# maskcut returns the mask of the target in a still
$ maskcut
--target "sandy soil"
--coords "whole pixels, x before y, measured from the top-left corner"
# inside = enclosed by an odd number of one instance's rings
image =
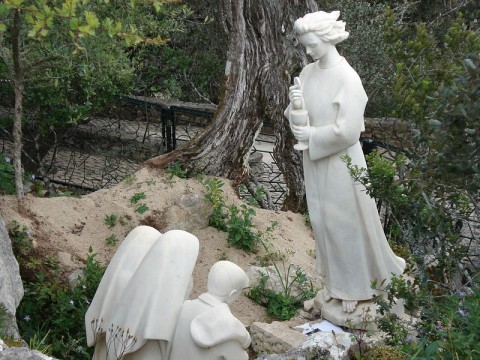
[[[144,168],[131,177],[132,181],[125,181],[112,188],[101,190],[79,198],[65,197],[47,198],[27,197],[29,212],[26,216],[17,213],[15,197],[11,196],[0,196],[0,214],[8,226],[14,220],[30,229],[36,249],[43,255],[57,255],[61,262],[73,270],[81,267],[90,246],[98,254],[97,258],[107,265],[124,236],[137,225],[146,224],[154,226],[161,232],[174,228],[190,231],[200,239],[200,252],[194,273],[194,287],[191,297],[195,297],[206,290],[206,281],[209,268],[217,261],[223,259],[235,262],[247,272],[252,265],[259,265],[259,258],[265,253],[260,251],[256,254],[247,253],[229,246],[227,242],[227,234],[194,221],[192,225],[175,218],[172,213],[183,214],[177,210],[182,196],[199,194],[202,198],[205,193],[204,185],[194,179],[186,180],[175,178],[168,182],[166,173]],[[310,230],[306,225],[302,215],[286,212],[280,212],[258,209],[253,221],[259,230],[264,230],[275,220],[279,224],[274,232],[273,248],[284,252],[290,250],[294,253],[288,257],[288,261],[301,266],[309,274],[314,275],[314,261],[313,257],[314,241]],[[256,304],[244,295],[232,307],[232,311],[247,327],[254,321],[270,322],[264,308]],[[143,191],[147,197],[142,202],[148,206],[149,210],[141,215],[135,212],[135,206],[128,200],[135,194]],[[227,180],[223,180],[225,184],[224,189],[227,204],[242,204]],[[123,219],[123,224],[118,223],[110,229],[105,222],[105,217],[112,214]],[[104,239],[113,234],[120,240],[116,246],[108,245]]]

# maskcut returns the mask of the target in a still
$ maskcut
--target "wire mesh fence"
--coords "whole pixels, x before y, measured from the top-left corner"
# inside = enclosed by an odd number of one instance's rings
[[[42,172],[37,171],[36,176],[41,173],[52,182],[76,187],[91,191],[115,185],[137,170],[145,160],[175,149],[180,144],[189,140],[210,123],[216,106],[155,99],[139,97],[122,97],[115,107],[106,113],[92,117],[78,125],[70,127],[63,135],[53,141],[48,151],[41,159]],[[280,208],[287,190],[283,175],[276,164],[273,154],[275,139],[271,126],[266,122],[252,149],[249,162],[252,173],[271,198],[274,208]],[[10,132],[3,127],[0,136],[0,152],[11,153],[13,140]],[[380,145],[364,141],[369,149]],[[9,116],[8,111],[4,109],[0,116]],[[35,158],[30,153],[24,155]]]

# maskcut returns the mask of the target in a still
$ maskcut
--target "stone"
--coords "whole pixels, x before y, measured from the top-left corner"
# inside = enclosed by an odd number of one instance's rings
[[[12,249],[11,241],[2,218],[0,216],[0,301],[5,305],[7,312],[7,324],[6,335],[12,336],[15,338],[20,338],[15,318],[16,310],[23,296],[24,292],[23,286],[19,271],[19,266]]]
[[[302,349],[307,349],[311,351],[314,349],[319,349],[323,352],[328,352],[328,359],[338,360],[343,359],[349,359],[348,353],[351,347],[355,342],[352,337],[352,334],[345,332],[340,333],[326,332],[321,332],[317,333],[302,345]]]
[[[320,331],[308,337],[304,336],[307,340],[303,342],[295,348],[283,353],[277,352],[274,354],[262,355],[256,359],[259,360],[287,360],[328,359],[333,359],[337,360],[344,359],[348,359],[348,354],[350,349],[355,342],[352,337],[352,334],[344,332]]]
[[[177,229],[190,232],[208,227],[209,221],[209,217],[212,211],[211,206],[205,202],[203,196],[196,194],[185,194],[181,196],[177,205],[172,206],[166,214],[166,224],[169,224],[162,230],[166,232],[167,231]]]
[[[2,352],[0,349],[0,360],[56,360],[56,358],[51,357],[40,352],[36,350],[32,350],[28,348],[22,347],[13,347],[11,348],[4,348]]]
[[[257,354],[270,353],[281,354],[298,347],[302,345],[308,338],[299,331],[292,329],[287,323],[274,321],[270,324],[257,322],[252,323],[250,330],[252,338],[252,348]]]
[[[252,153],[251,153],[248,160],[250,168],[250,173],[255,176],[255,175],[259,175],[264,173],[264,169],[263,156],[262,152],[256,151]]]
[[[77,269],[70,273],[68,277],[69,285],[71,292],[75,288],[78,283],[79,279],[83,276],[83,269]]]
[[[256,360],[295,360],[328,359],[328,351],[324,351],[318,348],[313,348],[309,349],[295,349],[287,352],[283,354],[266,354],[256,358]]]
[[[374,200],[367,193],[363,185],[353,181],[344,158],[349,157],[352,167],[367,168],[359,138],[365,129],[364,112],[368,99],[358,74],[337,51],[336,44],[348,38],[349,34],[345,29],[345,22],[336,20],[341,16],[339,11],[326,12],[318,11],[307,15],[295,21],[294,30],[300,42],[314,61],[305,67],[289,89],[290,102],[284,114],[289,121],[293,135],[302,145],[306,196],[310,219],[316,243],[316,267],[318,275],[324,279],[324,305],[332,298],[341,303],[341,312],[352,313],[360,302],[370,300],[381,293],[371,288],[372,280],[387,285],[393,274],[401,275],[405,268],[405,260],[396,256],[388,244]],[[326,309],[321,308],[322,315]]]

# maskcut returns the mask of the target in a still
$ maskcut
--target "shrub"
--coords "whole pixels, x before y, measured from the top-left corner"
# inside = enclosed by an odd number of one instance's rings
[[[478,241],[473,229],[478,221],[480,176],[480,131],[478,94],[480,90],[479,69],[480,34],[474,29],[468,29],[460,15],[454,24],[442,32],[437,27],[434,34],[425,24],[418,24],[414,31],[400,24],[391,10],[387,12],[386,35],[391,45],[390,55],[397,68],[393,77],[394,115],[409,124],[412,133],[406,133],[402,149],[389,153],[390,158],[376,154],[367,157],[368,171],[354,166],[346,159],[347,165],[355,180],[364,183],[368,193],[386,205],[387,220],[385,224],[387,236],[394,246],[408,246],[410,270],[415,279],[411,282],[394,277],[385,290],[385,297],[378,299],[379,310],[383,315],[377,324],[386,334],[386,341],[418,359],[440,358],[444,359],[475,358],[479,352],[478,325],[479,318],[478,305],[479,296]],[[405,309],[421,316],[415,327],[417,336],[412,336],[409,327],[390,311],[394,299],[405,299]]]
[[[226,207],[225,200],[223,194],[223,189],[224,183],[218,179],[214,178],[209,178],[202,181],[202,185],[203,184],[207,191],[204,198],[206,202],[210,203],[213,207],[213,212],[209,220],[209,225],[213,227],[222,231],[227,231],[226,220],[228,216],[226,212]]]
[[[348,0],[341,1],[333,0],[326,0],[320,5],[323,10],[328,11],[337,10],[341,11],[341,19],[346,22],[346,29],[350,34],[349,38],[338,45],[339,51],[349,62],[359,75],[361,79],[369,98],[366,110],[367,116],[383,116],[389,112],[392,94],[390,84],[392,77],[393,69],[386,50],[387,44],[383,34],[383,16],[387,6],[380,1]]]
[[[38,339],[43,339],[44,345],[52,345],[47,349],[52,355],[61,359],[91,359],[94,350],[86,347],[86,337],[84,319],[85,314],[98,286],[105,269],[99,264],[90,248],[82,275],[73,290],[70,289],[58,268],[45,272],[39,272],[31,282],[24,282],[25,294],[17,310],[17,320],[20,331],[27,342],[31,340],[36,343]]]
[[[252,251],[256,249],[260,234],[254,231],[255,226],[252,221],[252,215],[256,215],[255,210],[246,206],[245,204],[242,204],[239,209],[236,205],[232,205],[228,208],[229,212],[229,217],[226,224],[228,235],[227,241],[236,247],[246,251]]]

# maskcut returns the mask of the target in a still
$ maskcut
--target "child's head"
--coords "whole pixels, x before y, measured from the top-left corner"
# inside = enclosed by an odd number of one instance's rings
[[[249,283],[249,280],[245,272],[237,265],[229,261],[220,261],[215,263],[210,270],[208,277],[208,293],[209,293],[223,299],[225,303],[231,304],[238,298],[243,288],[247,287]]]

